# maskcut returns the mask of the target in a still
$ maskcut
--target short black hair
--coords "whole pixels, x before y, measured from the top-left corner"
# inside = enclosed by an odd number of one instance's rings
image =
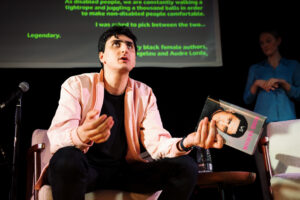
[[[245,117],[242,115],[238,113],[233,113],[231,114],[235,115],[238,119],[239,117],[240,123],[238,127],[238,129],[236,133],[237,134],[231,134],[229,135],[235,137],[239,137],[243,136],[246,131],[248,127],[248,123]]]
[[[105,45],[107,41],[110,37],[115,36],[117,39],[118,37],[118,35],[124,35],[128,37],[133,41],[135,50],[137,53],[137,48],[136,41],[137,43],[137,38],[128,27],[124,26],[114,26],[110,28],[103,33],[102,34],[99,39],[98,44],[98,53],[106,51],[105,50]]]

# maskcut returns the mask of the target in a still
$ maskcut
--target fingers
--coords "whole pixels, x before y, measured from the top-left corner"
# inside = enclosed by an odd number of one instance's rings
[[[211,120],[211,123],[209,125],[209,131],[206,141],[205,139],[205,143],[204,148],[208,148],[212,147],[215,141],[216,133],[216,124],[215,120]]]
[[[92,110],[88,112],[86,118],[86,120],[92,120],[97,116],[99,115],[99,111],[97,110]]]
[[[202,142],[201,144],[201,135],[203,124],[203,119],[202,119],[199,124],[196,132],[194,133],[194,137],[195,145],[197,145],[201,147],[203,147],[204,143]]]
[[[90,110],[87,114],[86,118],[79,130],[82,137],[83,138],[90,140],[88,141],[93,141],[97,143],[103,142],[107,140],[108,139],[110,135],[110,131],[113,126],[114,122],[112,116],[108,117],[108,116],[104,114],[99,117],[99,111],[94,110]]]
[[[86,119],[87,123],[88,121],[89,123],[91,127],[90,127],[91,129],[97,127],[103,123],[104,123],[107,118],[107,115],[104,114],[102,115],[98,118],[94,117],[96,116],[92,117],[88,116],[86,117],[90,117]]]
[[[266,85],[266,81],[264,80],[256,80],[255,84],[259,87],[263,89],[265,89]]]
[[[96,143],[102,143],[108,140],[110,136],[110,130],[108,130],[104,132],[103,133],[96,135],[90,139],[92,140],[90,141],[94,141]]]
[[[114,123],[113,119],[110,115],[110,117],[102,116],[98,118],[100,119],[95,120],[92,124],[92,127],[89,132],[89,138],[92,138],[97,135],[102,133],[106,132],[106,131],[111,129]]]
[[[257,82],[258,86],[262,88],[264,90],[268,92],[272,90],[274,90],[278,88],[279,86],[279,82],[280,80],[278,79],[272,78],[268,80],[258,80]]]
[[[203,120],[201,120],[197,128],[197,132],[201,133],[199,132],[201,132],[201,128],[202,126]]]
[[[96,132],[99,131],[104,130],[102,129],[106,128],[107,123],[110,123],[112,119],[110,116],[110,118],[106,115],[104,114],[97,118],[96,117],[88,116],[87,117],[84,122],[85,129],[87,130],[96,131]]]
[[[266,80],[266,84],[265,88],[266,86],[266,91],[274,90],[278,88],[279,86],[280,80],[275,78],[273,78],[269,79],[267,82]]]
[[[211,132],[209,134],[209,141],[208,145],[214,148],[218,148],[219,149],[223,147],[224,141],[222,137],[217,131],[216,124],[215,120],[212,120],[211,122],[211,126],[210,128]]]
[[[202,120],[202,124],[200,134],[200,146],[206,148],[205,146],[206,144],[207,134],[209,129],[208,128],[208,118],[206,117]]]
[[[214,142],[212,147],[215,148],[219,149],[223,147],[224,143],[224,141],[221,135],[217,134],[216,137],[216,141]]]
[[[85,143],[90,142],[89,135],[89,131],[93,129],[95,127],[94,122],[96,119],[97,121],[97,116],[99,115],[99,111],[95,110],[92,110],[88,112],[86,117],[83,123],[78,127],[77,132],[78,136],[83,143]],[[104,120],[102,119],[107,117],[105,116],[104,116],[99,120]]]
[[[206,141],[208,136],[209,128],[209,124],[208,119],[206,116],[205,118],[201,120],[197,129],[196,136],[195,141],[196,139],[196,144],[201,147],[203,148],[207,148],[206,143],[207,145],[207,141]]]
[[[88,112],[86,117],[82,125],[78,126],[77,133],[81,141],[85,143],[92,141],[99,143],[106,141],[107,141],[110,135],[110,131],[114,124],[114,121],[112,117],[108,117],[108,116],[104,114],[99,117],[99,111],[95,110],[92,110]]]
[[[90,138],[90,140],[95,142],[96,143],[101,143],[107,141],[109,139],[111,131],[110,133],[110,131],[113,126],[114,122],[112,118],[113,117],[108,117],[99,129],[102,129],[100,130],[95,132],[95,134],[92,134]]]
[[[215,120],[211,120],[211,122],[209,122],[207,117],[200,121],[196,134],[197,145],[201,147],[206,149],[211,148],[222,148],[223,146],[223,138],[219,135],[217,131],[216,124]]]

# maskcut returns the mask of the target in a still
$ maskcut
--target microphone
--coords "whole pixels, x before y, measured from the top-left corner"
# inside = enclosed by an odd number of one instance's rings
[[[29,84],[26,82],[22,82],[17,86],[19,87],[17,91],[12,94],[9,99],[1,104],[0,105],[0,109],[2,109],[12,101],[16,98],[20,96],[24,93],[28,91],[29,89]]]

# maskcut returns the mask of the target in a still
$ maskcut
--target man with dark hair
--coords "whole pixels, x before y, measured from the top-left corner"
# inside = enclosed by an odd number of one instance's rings
[[[135,35],[129,30],[126,28],[120,26],[116,26],[112,28],[107,30],[107,31],[103,33],[99,39],[98,44],[98,53],[100,52],[104,52],[105,50],[106,41],[112,36],[118,38],[118,35],[124,35],[128,37],[132,40],[134,45],[135,51],[137,54],[137,44],[136,46],[137,39]]]
[[[102,34],[99,40],[99,58],[103,67],[99,73],[87,73],[71,77],[63,83],[58,107],[47,134],[51,144],[50,149],[53,154],[46,172],[48,182],[51,186],[54,200],[66,199],[83,200],[86,192],[102,189],[119,189],[134,192],[151,192],[162,190],[159,199],[180,200],[189,199],[197,180],[197,165],[193,159],[187,155],[193,146],[199,146],[205,148],[222,148],[223,140],[216,130],[214,120],[209,125],[207,117],[201,121],[197,131],[189,134],[183,138],[172,138],[169,132],[163,128],[155,97],[151,88],[143,83],[130,78],[129,74],[135,65],[136,59],[136,37],[127,27],[112,27]],[[154,161],[148,162],[141,155],[144,147]],[[41,186],[43,178],[40,178],[37,184],[37,188]]]

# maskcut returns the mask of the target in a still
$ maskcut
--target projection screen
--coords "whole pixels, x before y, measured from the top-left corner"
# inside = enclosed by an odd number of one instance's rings
[[[219,25],[218,0],[178,0],[130,0],[126,1],[114,0],[109,1],[95,0],[27,0],[25,1],[2,1],[0,40],[0,68],[60,68],[83,67],[99,67],[97,45],[100,34],[108,28],[117,25],[128,26],[138,38],[137,67],[197,67],[222,66],[221,46]]]

